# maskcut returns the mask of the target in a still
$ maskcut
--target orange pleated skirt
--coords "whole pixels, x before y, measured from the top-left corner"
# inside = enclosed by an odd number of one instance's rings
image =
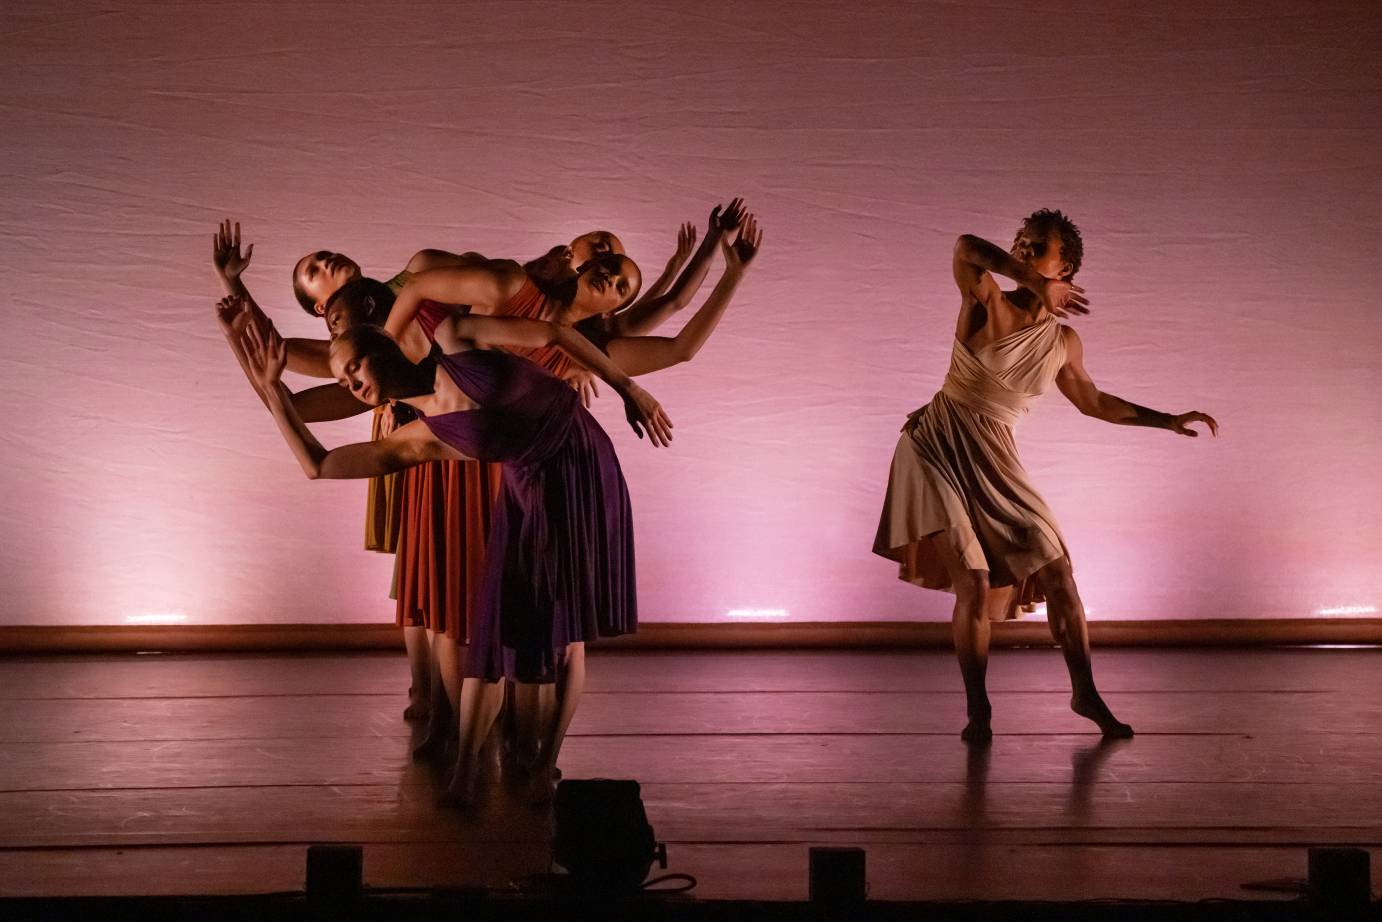
[[[401,472],[400,521],[397,545],[396,577],[397,623],[402,626],[419,626],[445,634],[461,643],[467,643],[485,567],[485,557],[494,503],[501,481],[501,466],[492,463],[444,461],[424,463]]]

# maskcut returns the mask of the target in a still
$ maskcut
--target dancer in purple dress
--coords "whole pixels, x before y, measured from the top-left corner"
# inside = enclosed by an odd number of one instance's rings
[[[637,619],[631,510],[626,487],[612,443],[569,386],[526,360],[488,347],[530,349],[557,346],[604,379],[624,399],[630,424],[656,446],[669,444],[671,423],[658,403],[585,338],[568,327],[541,321],[452,314],[435,329],[433,353],[421,364],[410,363],[393,339],[377,327],[358,326],[332,341],[331,366],[339,381],[365,403],[407,401],[422,417],[380,440],[325,450],[301,421],[281,380],[287,349],[274,331],[263,337],[240,298],[220,301],[219,316],[233,344],[238,342],[252,379],[308,478],[363,478],[388,473],[427,461],[472,459],[502,463],[503,481],[488,549],[487,566],[461,698],[460,760],[442,802],[464,804],[474,779],[476,756],[498,712],[498,678],[537,683],[555,682],[566,657],[588,639],[634,631]],[[549,794],[559,746],[572,716],[564,707],[544,731],[543,762],[534,778],[534,793]]]

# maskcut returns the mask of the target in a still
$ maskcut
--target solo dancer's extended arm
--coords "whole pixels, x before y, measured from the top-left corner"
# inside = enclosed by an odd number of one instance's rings
[[[1063,327],[1061,331],[1065,339],[1067,355],[1066,363],[1057,374],[1056,381],[1058,387],[1071,403],[1085,415],[1115,424],[1166,429],[1186,436],[1197,437],[1199,433],[1187,424],[1194,422],[1203,422],[1214,437],[1218,432],[1217,420],[1207,414],[1197,411],[1173,415],[1141,406],[1111,394],[1101,391],[1084,368],[1082,343],[1074,328]]]

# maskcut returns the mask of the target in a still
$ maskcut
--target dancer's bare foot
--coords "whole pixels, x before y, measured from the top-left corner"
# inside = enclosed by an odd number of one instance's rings
[[[410,689],[410,703],[403,713],[404,719],[410,722],[420,722],[427,721],[430,717],[431,710],[429,701],[425,698],[420,698],[411,694]]]
[[[961,734],[962,740],[968,743],[990,743],[993,735],[989,716],[972,717]]]
[[[477,777],[472,765],[458,764],[451,774],[450,779],[436,798],[436,806],[463,809],[470,807],[474,801]]]
[[[1098,695],[1091,698],[1072,697],[1071,704],[1073,712],[1094,722],[1098,725],[1104,737],[1111,739],[1128,739],[1135,735],[1132,727],[1116,719],[1106,704]]]
[[[429,723],[423,741],[412,750],[412,757],[414,761],[435,761],[440,759],[445,755],[448,745],[455,739],[455,735],[449,726],[442,726],[434,721]]]
[[[976,695],[971,694],[967,706],[968,723],[961,734],[962,740],[968,743],[986,743],[992,740],[991,718],[992,709],[987,699],[986,694]]]

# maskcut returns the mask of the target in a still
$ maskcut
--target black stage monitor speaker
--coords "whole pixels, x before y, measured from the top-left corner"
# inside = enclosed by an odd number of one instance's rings
[[[829,907],[844,907],[863,905],[867,896],[865,851],[861,848],[835,847],[814,847],[809,850],[809,900],[813,903]]]
[[[1339,847],[1311,847],[1308,851],[1308,895],[1313,904],[1333,913],[1344,914],[1360,914],[1366,910],[1371,900],[1370,855],[1366,849]]]
[[[306,889],[309,902],[320,905],[341,906],[352,902],[360,898],[362,889],[362,848],[356,845],[320,844],[309,846],[307,852]]]
[[[559,782],[555,798],[555,833],[553,851],[555,860],[571,874],[572,882],[588,890],[602,892],[630,892],[640,889],[655,860],[666,868],[666,847],[656,842],[641,799],[639,783],[631,780],[586,779]]]

